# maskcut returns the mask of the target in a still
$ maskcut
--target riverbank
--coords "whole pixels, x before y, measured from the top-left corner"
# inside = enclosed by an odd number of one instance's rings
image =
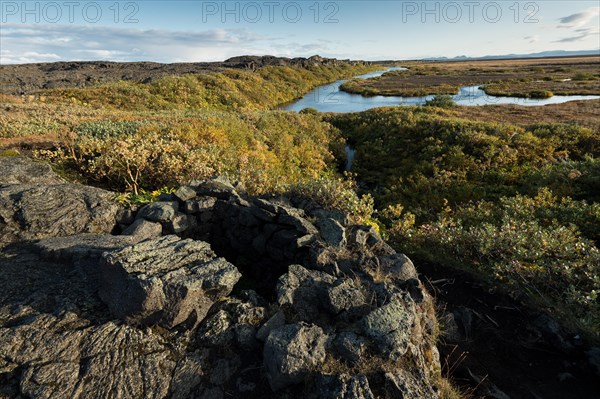
[[[457,95],[461,86],[485,85],[484,89],[488,95],[507,97],[532,98],[546,98],[555,95],[600,95],[600,75],[598,71],[600,64],[600,57],[570,57],[562,58],[519,60],[434,62],[410,62],[402,63],[410,70],[389,72],[380,77],[366,81],[362,80],[352,80],[342,85],[342,91],[369,96],[385,96],[418,97],[440,94]]]

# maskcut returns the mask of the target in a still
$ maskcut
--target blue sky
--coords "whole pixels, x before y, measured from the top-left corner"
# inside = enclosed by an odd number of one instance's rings
[[[4,64],[69,60],[96,60],[178,62],[215,61],[246,54],[263,55],[267,54],[292,57],[318,54],[329,57],[373,60],[382,59],[409,59],[439,56],[475,56],[537,52],[549,50],[600,50],[600,26],[598,1],[566,1],[556,0],[534,1],[370,1],[350,0],[328,1],[114,1],[14,1],[0,0],[0,62]]]

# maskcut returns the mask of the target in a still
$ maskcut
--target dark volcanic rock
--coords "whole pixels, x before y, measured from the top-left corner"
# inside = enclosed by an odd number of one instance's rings
[[[384,356],[393,360],[397,360],[406,353],[411,338],[415,314],[414,302],[408,297],[403,297],[396,293],[388,303],[374,310],[363,319],[363,330],[366,335],[374,340],[378,345],[379,349]]]
[[[143,241],[148,239],[160,237],[162,232],[162,225],[159,223],[151,222],[144,219],[137,219],[126,229],[121,233],[124,235],[132,236],[135,241],[138,242]]]
[[[196,197],[196,191],[193,187],[189,186],[183,186],[176,190],[174,194],[179,200],[184,202],[188,200],[192,199]]]
[[[399,281],[405,281],[418,278],[417,272],[411,260],[405,254],[394,254],[392,255],[380,256],[379,258],[380,265],[384,272],[388,274],[393,278]]]
[[[170,358],[170,351],[157,335],[134,328],[109,322],[97,325],[85,325],[86,321],[69,312],[56,316],[38,313],[31,309],[23,308],[16,314],[3,314],[7,319],[3,324],[12,326],[0,329],[0,344],[3,360],[2,373],[14,373],[17,367],[21,367],[20,390],[26,397],[51,398],[100,397],[104,391],[118,398],[163,398],[167,396],[173,372],[178,364]]]
[[[324,362],[326,354],[325,345],[328,338],[320,327],[301,323],[288,325],[273,330],[269,335],[265,344],[264,353],[264,361],[268,379],[272,389],[276,391],[289,385],[302,382],[306,376]]]
[[[191,389],[194,381],[177,379],[186,369],[186,362],[175,360],[180,356],[162,336],[148,329],[140,329],[109,320],[106,308],[96,295],[97,285],[95,276],[88,275],[84,270],[93,269],[98,261],[88,260],[78,266],[41,259],[33,249],[24,244],[10,246],[0,252],[0,351],[0,397],[15,398],[98,398],[110,396],[117,398],[168,398],[175,380],[180,390]]]
[[[151,240],[104,255],[103,272],[104,281],[101,287],[100,296],[108,305],[114,315],[132,324],[145,325],[157,323],[171,328],[189,320],[192,326],[203,319],[214,301],[229,294],[241,276],[235,267],[223,259],[215,258],[209,244],[200,241],[182,240],[175,236],[167,236],[157,239]]]
[[[120,206],[111,200],[113,194],[100,189],[72,184],[44,185],[19,185],[8,185],[0,187],[0,242],[11,242],[19,239],[24,240],[64,236],[85,233],[109,233],[116,227],[116,216]]]
[[[105,234],[100,235],[96,234],[80,234],[78,235],[43,239],[38,241],[34,245],[45,259],[64,260],[76,260],[88,258],[94,258],[99,259],[104,252],[116,250],[131,245],[135,242],[134,238],[130,236],[116,236]]]
[[[325,218],[327,219],[322,219],[317,222],[317,226],[322,237],[326,243],[332,246],[336,247],[340,247],[346,245],[346,236],[344,228],[339,222],[335,220],[330,218]]]
[[[586,355],[589,363],[595,370],[596,374],[600,376],[600,347],[592,347],[591,349],[586,352]]]
[[[34,162],[27,158],[21,157],[0,157],[0,184],[60,184],[66,182],[56,174],[52,169],[49,164],[40,162]]]
[[[146,205],[140,209],[137,215],[138,219],[142,218],[152,222],[157,222],[166,223],[170,222],[174,219],[179,208],[178,202],[172,201],[162,201],[160,202],[156,202]]]
[[[320,377],[318,383],[319,393],[319,397],[323,399],[338,399],[342,398],[365,399],[374,399],[375,397],[370,389],[369,382],[366,376],[362,374],[352,376],[345,374],[338,375],[328,375]]]
[[[241,56],[231,58],[223,62],[201,63],[181,63],[163,64],[151,62],[129,62],[125,63],[101,61],[40,63],[16,65],[0,65],[0,75],[2,79],[0,89],[2,93],[17,95],[35,93],[42,89],[59,88],[83,87],[123,80],[150,83],[167,76],[206,73],[212,71],[218,71],[225,67],[229,68],[254,69],[269,65],[308,67],[323,65],[336,65],[343,63],[357,65],[366,63],[362,61],[338,60],[315,56],[308,58],[289,58],[269,56]]]
[[[339,356],[350,363],[355,363],[359,361],[364,354],[367,341],[364,337],[352,332],[342,332],[336,336],[333,345],[334,345],[334,349]]]
[[[48,183],[0,185],[0,216],[2,247],[0,263],[0,397],[63,398],[211,398],[241,397],[256,398],[374,398],[436,398],[435,381],[440,367],[434,342],[435,320],[430,296],[422,288],[410,259],[393,251],[371,227],[351,225],[348,216],[320,209],[313,202],[291,198],[253,199],[224,179],[191,183],[156,203],[125,211],[110,200],[112,193],[88,187],[54,182],[51,174],[32,166]],[[20,172],[10,172],[14,182],[21,182]],[[120,235],[111,235],[118,219]]]
[[[385,373],[385,389],[386,397],[396,398],[433,399],[438,398],[438,393],[433,390],[431,386],[422,384],[419,377],[418,377],[401,369],[394,373]]]
[[[284,274],[279,280],[277,287],[278,306],[284,307],[289,306],[293,308],[300,320],[308,321],[317,319],[322,311],[327,305],[326,300],[328,287],[333,285],[336,279],[332,276],[324,272],[308,270],[300,265],[290,265],[288,273]]]

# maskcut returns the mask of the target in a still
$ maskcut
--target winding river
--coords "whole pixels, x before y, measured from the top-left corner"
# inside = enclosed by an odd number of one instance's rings
[[[421,105],[435,96],[412,97],[390,96],[376,96],[368,97],[357,94],[353,94],[341,91],[340,86],[347,80],[340,80],[333,83],[317,87],[295,102],[283,107],[283,109],[297,112],[305,108],[314,108],[321,112],[358,112],[377,107],[395,106]],[[538,106],[562,103],[569,101],[598,99],[600,96],[594,95],[578,95],[562,96],[558,95],[545,99],[528,99],[513,97],[499,97],[488,95],[481,89],[481,85],[461,87],[459,93],[453,96],[454,101],[459,105],[469,106],[503,104],[514,104],[528,106]],[[374,72],[354,77],[357,78],[366,79],[379,76],[388,71],[397,70],[406,70],[406,68],[393,67],[383,71]]]

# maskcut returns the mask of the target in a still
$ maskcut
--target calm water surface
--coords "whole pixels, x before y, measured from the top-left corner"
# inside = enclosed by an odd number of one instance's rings
[[[348,80],[340,80],[333,83],[321,86],[306,94],[303,98],[283,107],[284,110],[299,111],[305,108],[314,108],[321,112],[358,112],[377,107],[393,106],[421,105],[435,96],[412,97],[390,96],[377,96],[367,97],[357,94],[346,93],[340,90],[340,86]],[[504,104],[514,104],[528,106],[538,106],[562,103],[569,101],[598,99],[600,96],[588,95],[559,96],[557,95],[547,99],[528,99],[513,97],[499,97],[487,95],[481,88],[481,84],[472,86],[463,86],[458,94],[453,96],[454,101],[460,105],[470,106]],[[380,76],[387,71],[396,70],[406,70],[406,68],[393,67],[386,70],[357,76],[355,77],[365,79]]]

